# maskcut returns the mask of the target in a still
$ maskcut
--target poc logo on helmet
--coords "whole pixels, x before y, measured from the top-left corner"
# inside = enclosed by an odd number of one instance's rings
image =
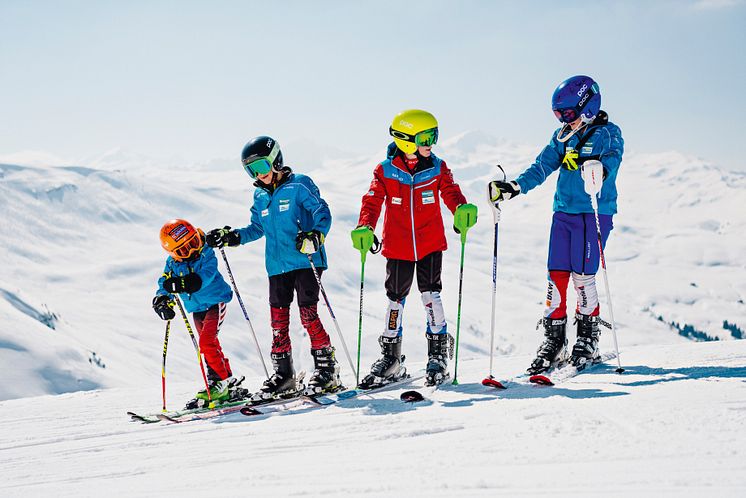
[[[400,120],[399,124],[408,128],[413,128],[413,124],[403,120]]]
[[[271,149],[273,145],[273,140],[270,138],[269,138],[266,145],[267,145],[267,147]]]
[[[582,96],[583,92],[585,92],[587,89],[587,84],[583,84],[583,85],[579,91],[578,90],[577,95],[578,97]]]

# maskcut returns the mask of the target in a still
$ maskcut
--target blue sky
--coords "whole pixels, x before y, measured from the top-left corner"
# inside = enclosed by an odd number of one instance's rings
[[[282,143],[305,140],[351,152],[373,153],[385,147],[389,122],[399,110],[415,107],[428,109],[439,118],[442,138],[467,130],[481,130],[509,140],[544,146],[557,124],[550,110],[551,93],[559,82],[575,73],[591,74],[600,84],[604,108],[622,129],[630,152],[677,150],[695,154],[729,169],[746,170],[743,148],[746,75],[746,4],[740,0],[589,2],[388,1],[160,2],[57,1],[53,2],[0,0],[0,155],[37,149],[68,158],[86,157],[115,147],[157,157],[180,157],[189,162],[238,156],[243,143],[256,134],[272,134]]]

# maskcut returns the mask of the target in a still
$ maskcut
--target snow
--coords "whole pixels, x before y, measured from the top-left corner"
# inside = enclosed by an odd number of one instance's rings
[[[746,176],[676,152],[625,155],[619,179],[620,208],[606,253],[625,375],[617,376],[604,366],[550,390],[521,385],[496,394],[478,385],[488,370],[493,227],[485,196],[485,183],[496,175],[498,161],[512,179],[530,163],[540,148],[470,132],[442,140],[436,151],[452,168],[468,199],[479,206],[480,218],[467,239],[458,389],[446,388],[420,407],[400,404],[394,391],[381,399],[361,398],[328,408],[249,419],[236,415],[213,421],[171,426],[130,424],[126,410],[154,411],[160,407],[160,374],[164,325],[149,307],[165,257],[156,237],[161,224],[172,217],[184,217],[204,229],[247,224],[253,186],[236,161],[219,160],[194,165],[174,160],[162,162],[116,149],[73,165],[45,152],[19,153],[0,165],[0,214],[6,234],[0,241],[4,261],[0,284],[0,473],[11,496],[91,494],[107,485],[113,494],[199,493],[217,485],[228,494],[513,495],[628,493],[639,495],[744,495],[743,438],[745,344],[723,327],[724,320],[746,330],[746,215]],[[500,228],[495,374],[507,378],[524,371],[541,338],[534,325],[541,315],[546,285],[545,265],[554,177],[545,185],[504,205]],[[375,164],[383,156],[350,158],[300,143],[296,152],[290,142],[284,151],[287,164],[315,179],[332,210],[334,222],[326,243],[331,266],[322,279],[351,352],[356,352],[360,262],[348,239]],[[271,340],[262,241],[225,250],[266,358]],[[174,321],[168,355],[169,407],[176,408],[200,387],[201,377],[183,323]],[[251,390],[259,387],[263,371],[240,308],[234,301],[221,331],[222,347]],[[361,365],[366,369],[379,353],[376,344],[386,300],[383,288],[385,261],[379,256],[367,257]],[[405,309],[403,351],[415,369],[425,358],[424,317],[416,291]],[[459,237],[447,229],[450,250],[444,255],[443,296],[450,332],[455,332],[459,254]],[[311,370],[308,340],[293,308],[291,326],[296,368]],[[320,302],[321,317],[337,348],[345,382],[354,381],[329,314]],[[693,331],[721,342],[696,343],[681,334]],[[610,333],[602,333],[601,348],[608,352],[614,348]],[[607,301],[599,280],[602,307]],[[447,227],[453,217],[444,210]]]
[[[746,341],[627,347],[623,357],[628,372],[618,376],[612,366],[602,365],[552,388],[517,384],[502,392],[479,385],[486,367],[486,359],[465,361],[460,365],[461,385],[443,387],[423,403],[410,405],[398,401],[399,390],[346,400],[325,408],[302,407],[252,418],[234,414],[211,420],[172,425],[130,423],[124,413],[131,409],[149,410],[158,405],[156,399],[142,398],[143,389],[121,388],[3,401],[0,422],[0,472],[4,479],[3,496],[126,494],[130,496],[197,496],[217,490],[227,496],[565,496],[742,496],[746,489],[746,451],[743,444],[743,418],[746,411]],[[523,370],[530,357],[514,356],[496,362],[496,374],[502,378]],[[182,384],[172,396],[189,394],[191,386]]]

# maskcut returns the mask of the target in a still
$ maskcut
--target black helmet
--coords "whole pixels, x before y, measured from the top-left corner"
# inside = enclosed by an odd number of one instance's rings
[[[257,174],[267,174],[269,171],[280,172],[283,166],[283,157],[278,142],[272,138],[267,136],[259,136],[249,141],[244,147],[241,157],[243,167],[252,178],[256,178]]]

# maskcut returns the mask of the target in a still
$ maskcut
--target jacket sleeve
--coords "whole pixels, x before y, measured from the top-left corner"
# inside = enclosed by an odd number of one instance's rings
[[[594,146],[593,154],[600,156],[600,160],[606,172],[606,177],[615,176],[621,163],[624,146],[624,142],[619,127],[608,125],[601,128],[599,132],[601,138],[595,141]]]
[[[320,191],[313,181],[307,176],[302,184],[304,188],[300,189],[299,197],[299,201],[303,208],[310,213],[313,220],[313,225],[312,229],[320,231],[326,236],[330,230],[332,219],[331,213],[328,204],[320,195]]]
[[[557,170],[561,166],[562,160],[560,153],[558,149],[559,143],[553,138],[551,142],[547,145],[537,157],[534,163],[520,175],[515,180],[520,186],[522,193],[526,193],[544,182],[550,174]]]
[[[219,275],[218,264],[214,251],[210,250],[209,254],[203,252],[201,257],[199,266],[196,272],[199,274],[202,282],[201,288],[203,289],[208,287]]]
[[[387,195],[384,178],[382,165],[379,163],[374,172],[373,180],[371,181],[368,192],[362,198],[362,203],[358,222],[358,226],[363,225],[368,225],[375,229],[379,218],[383,203]]]
[[[256,205],[256,197],[253,206],[252,204],[251,213],[251,217],[250,224],[244,228],[236,229],[240,236],[240,242],[242,245],[259,239],[264,235],[264,231],[259,211]]]
[[[173,296],[168,292],[167,292],[163,286],[164,281],[171,276],[172,271],[168,260],[167,260],[162,274],[158,281],[158,288],[156,292],[156,296],[163,295],[168,295],[172,300]]]
[[[458,184],[454,180],[452,172],[447,166],[445,161],[442,161],[441,165],[440,182],[440,191],[441,197],[450,211],[454,213],[458,206],[467,202]]]

